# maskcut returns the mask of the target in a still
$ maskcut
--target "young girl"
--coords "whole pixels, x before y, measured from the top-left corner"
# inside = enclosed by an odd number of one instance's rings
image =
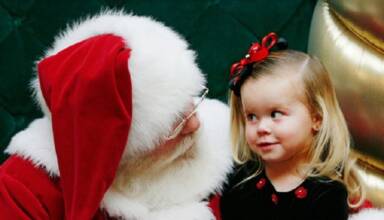
[[[222,220],[238,220],[253,219],[268,220],[272,219],[285,220],[293,219],[298,220],[339,220],[348,219],[348,209],[358,206],[362,202],[364,194],[350,157],[350,137],[345,120],[338,104],[330,76],[318,60],[304,53],[290,50],[270,51],[277,41],[277,36],[272,32],[264,38],[261,44],[253,44],[245,58],[232,66],[230,88],[231,132],[234,149],[234,157],[239,166],[231,177],[229,183],[222,196],[220,206]]]

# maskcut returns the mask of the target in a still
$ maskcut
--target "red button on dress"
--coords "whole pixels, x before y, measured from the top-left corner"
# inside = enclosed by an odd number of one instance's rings
[[[277,205],[278,203],[279,198],[278,197],[274,192],[271,196],[271,199],[274,204]]]
[[[261,178],[256,184],[256,188],[258,189],[262,189],[265,185],[266,183],[266,179],[265,178]]]
[[[295,190],[295,195],[298,199],[302,199],[306,198],[308,193],[307,189],[302,186],[298,188]]]

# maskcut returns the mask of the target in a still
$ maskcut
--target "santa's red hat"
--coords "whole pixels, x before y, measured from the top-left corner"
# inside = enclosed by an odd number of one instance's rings
[[[35,83],[37,96],[45,114],[49,116],[52,127],[58,167],[46,168],[59,175],[64,197],[66,219],[91,219],[98,209],[104,194],[111,185],[121,160],[128,160],[153,149],[163,137],[169,134],[178,115],[181,116],[193,96],[199,94],[205,79],[196,64],[194,52],[188,49],[187,43],[177,34],[169,28],[149,18],[109,12],[86,20],[72,27],[57,38],[52,48],[38,64],[38,78]]]

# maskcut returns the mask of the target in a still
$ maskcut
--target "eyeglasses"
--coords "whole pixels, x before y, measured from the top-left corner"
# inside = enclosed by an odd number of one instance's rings
[[[203,87],[203,91],[198,100],[195,104],[193,110],[189,114],[188,116],[183,118],[183,119],[175,128],[170,135],[165,137],[165,140],[168,140],[173,139],[179,135],[179,134],[182,130],[185,124],[197,111],[198,106],[201,104],[206,97],[209,91],[209,89],[204,86]]]

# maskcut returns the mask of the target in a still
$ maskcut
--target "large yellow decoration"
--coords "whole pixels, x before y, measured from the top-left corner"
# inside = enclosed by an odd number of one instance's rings
[[[355,142],[355,152],[359,157],[361,172],[368,187],[368,198],[377,206],[384,207],[384,7],[383,0],[372,0],[368,1],[358,0],[320,0],[317,5],[312,20],[309,44],[309,53],[318,57],[330,72],[335,83],[339,100]]]

